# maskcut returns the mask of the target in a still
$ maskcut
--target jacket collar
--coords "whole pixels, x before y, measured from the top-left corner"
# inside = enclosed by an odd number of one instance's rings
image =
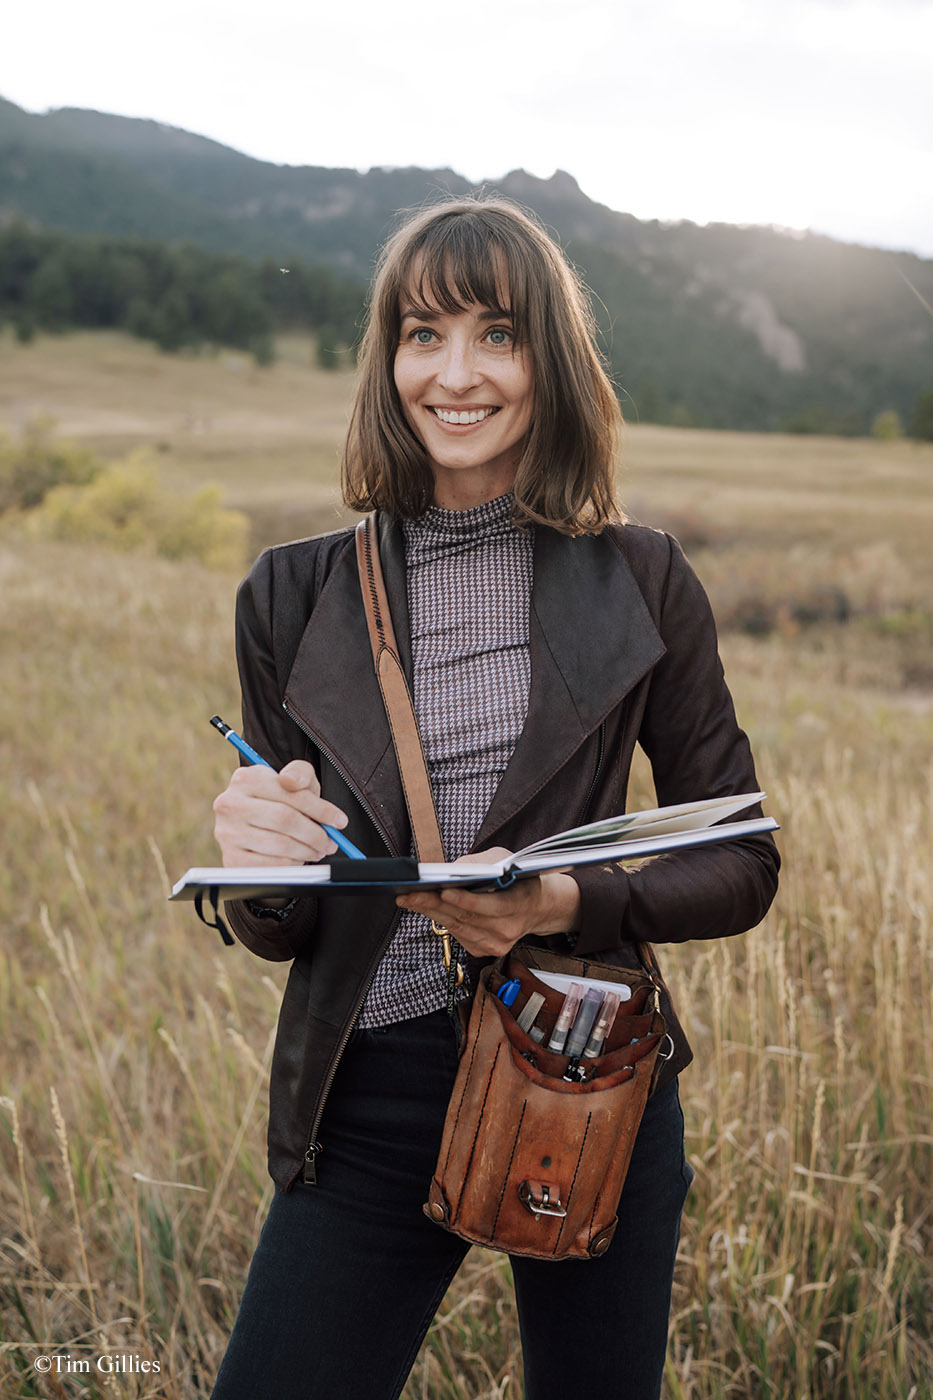
[[[665,648],[625,558],[608,534],[571,538],[543,527],[535,532],[534,577],[530,614],[531,686],[526,724],[476,840],[477,849],[491,844],[495,832],[520,811],[663,655]],[[409,824],[390,732],[374,671],[353,545],[341,553],[320,593],[298,649],[286,689],[286,702],[357,792],[396,852],[408,852]],[[380,549],[401,659],[410,681],[411,662],[403,535],[399,522],[383,516],[380,521]]]

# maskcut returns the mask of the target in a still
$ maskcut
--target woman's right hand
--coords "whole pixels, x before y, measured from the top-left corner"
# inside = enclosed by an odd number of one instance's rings
[[[214,835],[220,847],[224,866],[287,865],[318,861],[336,852],[336,845],[322,828],[322,822],[339,829],[346,826],[348,818],[341,810],[320,797],[320,784],[314,767],[305,760],[294,760],[278,772],[263,765],[243,766],[234,772],[227,787],[214,801]]]

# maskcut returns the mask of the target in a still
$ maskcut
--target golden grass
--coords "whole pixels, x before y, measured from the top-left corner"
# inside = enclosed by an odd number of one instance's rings
[[[271,1037],[285,969],[231,949],[164,898],[167,875],[213,859],[209,803],[231,766],[206,717],[237,710],[231,638],[234,579],[190,563],[104,554],[0,532],[0,784],[5,840],[0,1006],[4,1037],[0,1147],[0,1392],[4,1397],[119,1396],[186,1400],[209,1392],[270,1191],[264,1160],[265,1098]],[[933,1369],[930,1179],[933,1162],[933,942],[931,938],[931,695],[892,667],[888,637],[855,624],[779,629],[765,640],[729,633],[722,646],[728,674],[781,829],[786,871],[775,907],[762,926],[739,940],[661,950],[698,1058],[682,1082],[690,1157],[698,1173],[685,1215],[666,1386],[667,1400],[923,1400]],[[913,580],[929,578],[921,539],[933,458],[909,447],[637,429],[630,434],[631,484],[654,517],[727,532],[701,560],[712,578],[730,539],[740,538],[759,560],[810,539],[824,563],[888,541]],[[42,398],[74,432],[120,401],[120,365],[129,363],[154,443],[187,393],[201,395],[216,424],[235,412],[240,380],[219,361],[166,359],[126,341],[76,337],[17,350],[0,343],[1,422]],[[159,457],[186,487],[220,475],[244,507],[268,422],[280,420],[254,500],[301,502],[296,519],[333,488],[301,464],[301,426],[322,406],[336,415],[320,438],[333,458],[347,382],[288,364],[257,380],[254,429],[196,433]],[[407,1400],[521,1396],[517,1330],[505,1261],[475,1250],[451,1290],[408,1384]],[[35,1358],[114,1354],[160,1363],[158,1373],[37,1375]],[[99,435],[79,434],[97,449],[122,453],[142,438]],[[632,801],[648,801],[648,774],[639,766]],[[827,512],[824,483],[838,486],[841,508]],[[895,482],[890,494],[872,486],[884,466]],[[775,479],[787,504],[771,513]]]
[[[254,518],[254,547],[333,526],[340,507],[335,486],[338,452],[352,397],[352,376],[345,372],[327,373],[314,367],[312,342],[298,337],[282,342],[280,361],[270,369],[258,369],[248,356],[234,352],[178,356],[160,355],[147,345],[113,333],[80,333],[67,337],[40,337],[32,346],[18,347],[9,335],[0,336],[0,427],[13,432],[35,416],[53,419],[61,436],[76,439],[109,457],[119,457],[136,448],[147,448],[157,460],[164,484],[186,489],[214,480],[224,486],[230,506],[248,509]]]

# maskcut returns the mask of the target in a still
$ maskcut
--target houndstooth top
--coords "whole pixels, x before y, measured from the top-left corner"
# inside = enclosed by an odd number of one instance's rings
[[[454,860],[471,849],[526,718],[530,680],[529,614],[533,567],[533,536],[511,524],[512,495],[505,495],[463,512],[432,507],[418,521],[403,521],[413,668],[413,698],[447,859]],[[439,941],[426,917],[405,910],[369,991],[359,1024],[378,1027],[425,1014],[446,1005],[446,979]]]

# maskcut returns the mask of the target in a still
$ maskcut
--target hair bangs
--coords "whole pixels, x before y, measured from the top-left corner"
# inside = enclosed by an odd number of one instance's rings
[[[509,257],[508,245],[493,236],[483,220],[460,217],[430,225],[412,247],[405,281],[408,296],[425,309],[436,308],[448,314],[457,314],[475,304],[488,308],[509,319],[518,339],[522,339],[526,323],[525,275],[521,267],[512,265],[516,260]]]

